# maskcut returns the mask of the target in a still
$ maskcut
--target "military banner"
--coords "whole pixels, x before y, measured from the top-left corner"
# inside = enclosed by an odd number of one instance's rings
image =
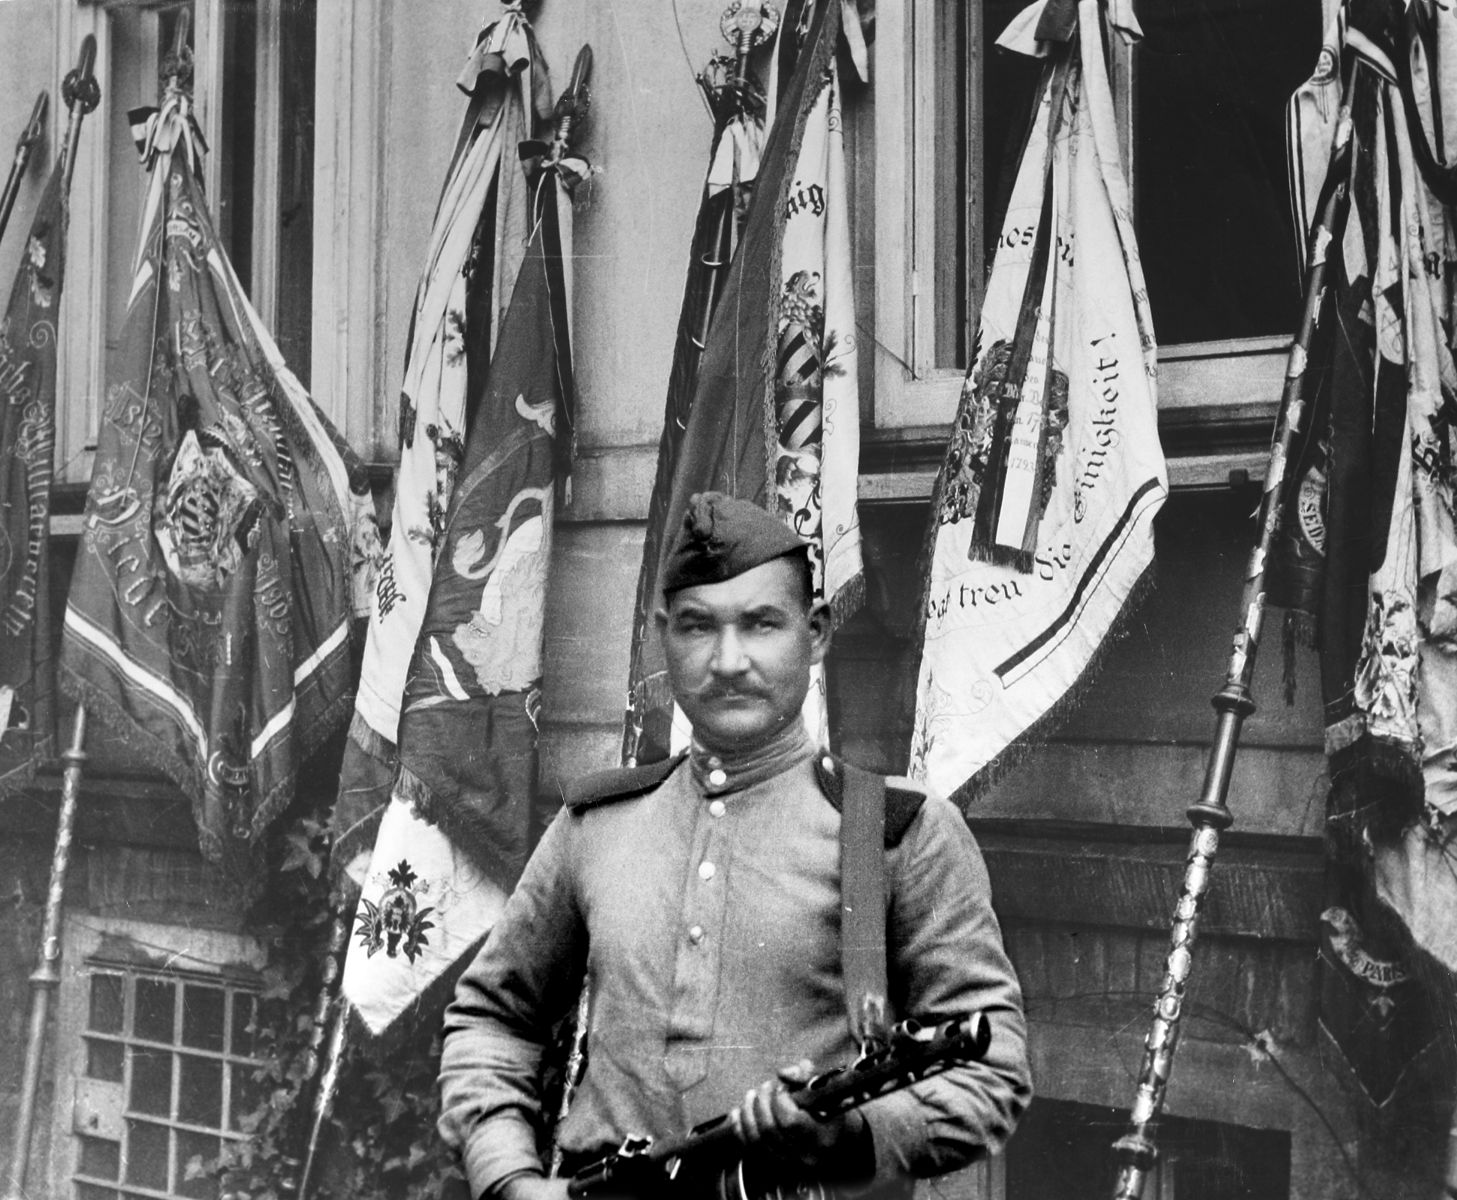
[[[776,511],[810,546],[816,585],[841,620],[851,614],[863,592],[857,507],[859,416],[855,329],[838,78],[833,59],[840,32],[841,6],[817,6],[764,148],[747,217],[708,334],[663,517],[669,545],[694,492],[719,490]],[[660,642],[649,625],[641,650],[628,713],[628,758],[643,762],[662,757],[688,737],[680,719],[675,731]],[[806,718],[813,735],[826,737],[823,681],[818,679],[806,702]]]
[[[1132,225],[1100,35],[1100,7],[1084,1],[1071,45],[1054,50],[1011,197],[987,288],[975,348],[932,503],[931,554],[924,595],[923,635],[910,773],[964,803],[975,794],[1004,755],[1072,699],[1105,638],[1115,628],[1153,560],[1152,522],[1168,490],[1156,426],[1155,341]],[[1035,40],[1044,6],[1038,3],[1016,18],[999,43],[1021,53],[1040,54],[1059,44]],[[1111,5],[1112,36],[1133,37],[1139,33],[1127,6]]]
[[[95,463],[64,626],[62,661],[65,686],[121,739],[168,775],[192,798],[202,851],[213,860],[247,848],[292,798],[297,764],[347,718],[351,687],[348,640],[353,574],[352,515],[363,507],[336,435],[285,367],[237,281],[209,216],[198,173],[201,150],[188,96],[174,75],[161,109],[132,114],[149,176],[126,321],[107,386]]]
[[[398,774],[364,879],[342,985],[345,997],[372,1033],[380,1036],[408,1010],[437,1013],[436,992],[453,981],[452,967],[486,934],[523,869],[532,844],[544,627],[554,516],[573,403],[568,321],[570,219],[566,193],[586,169],[558,140],[533,185],[532,230],[480,396],[474,400],[464,455],[442,528],[434,575],[402,701]],[[484,356],[485,345],[466,348]]]
[[[693,234],[676,338],[634,608],[622,757],[624,762],[649,761],[672,740],[664,724],[673,713],[662,670],[648,670],[645,654],[658,598],[658,574],[663,551],[676,532],[667,525],[673,478],[696,391],[700,361],[757,174],[763,146],[763,98],[748,80],[748,43],[744,43],[730,78],[720,79],[706,71],[700,79],[716,120],[709,165]],[[722,71],[730,70],[725,59],[717,59]],[[758,27],[754,34],[773,33]]]
[[[38,763],[54,755],[55,716],[49,578],[49,528],[55,433],[57,320],[63,280],[67,210],[64,163],[58,162],[41,196],[0,329],[0,481],[0,790],[30,780]]]
[[[356,703],[334,816],[334,868],[356,875],[366,866],[395,779],[401,703],[413,654],[425,616],[434,568],[466,446],[469,396],[479,392],[526,240],[529,204],[525,176],[517,160],[517,146],[547,114],[545,65],[526,17],[513,9],[484,29],[457,83],[470,100],[433,223],[413,310],[399,408],[400,461],[396,472],[390,537],[379,564]]]

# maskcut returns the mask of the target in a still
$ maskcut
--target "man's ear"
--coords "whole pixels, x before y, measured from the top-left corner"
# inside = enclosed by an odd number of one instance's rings
[[[811,663],[816,664],[821,663],[828,651],[832,636],[831,608],[826,600],[815,600],[810,606],[807,616],[812,639],[811,654]]]

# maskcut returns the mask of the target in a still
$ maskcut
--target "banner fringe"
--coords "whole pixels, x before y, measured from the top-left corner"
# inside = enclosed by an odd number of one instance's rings
[[[417,993],[404,1010],[379,1033],[370,1030],[352,1004],[345,999],[347,1014],[346,1044],[366,1061],[375,1066],[383,1065],[394,1055],[402,1051],[428,1028],[438,1029],[443,1009],[453,996],[458,980],[475,957],[489,935],[489,930],[438,976]]]
[[[830,605],[832,629],[839,629],[855,615],[865,605],[867,590],[865,574],[862,568],[844,582],[828,600]]]
[[[347,691],[334,698],[308,725],[295,725],[293,733],[298,748],[295,765],[260,801],[251,818],[248,838],[223,839],[205,828],[205,780],[187,761],[131,719],[124,707],[94,683],[77,675],[69,666],[63,665],[60,672],[62,692],[97,716],[101,723],[130,750],[178,787],[190,801],[202,856],[209,862],[227,867],[246,847],[250,850],[259,844],[270,823],[296,798],[299,771],[296,763],[318,750],[336,731],[353,704],[353,694]],[[252,884],[249,893],[254,894],[258,885]]]
[[[362,714],[356,710],[350,722],[348,734],[349,739],[372,758],[386,762],[392,761],[397,755],[397,748],[395,743],[376,731]]]
[[[1031,574],[1035,565],[1035,552],[1030,550],[1016,549],[1000,545],[975,542],[968,549],[968,560],[988,563],[993,565],[1011,568],[1024,575]]]
[[[1152,561],[1134,584],[1105,636],[1075,681],[1051,707],[982,768],[952,792],[949,798],[968,816],[973,804],[1023,762],[1031,753],[1052,736],[1079,706],[1099,676],[1110,650],[1128,634],[1132,619],[1156,585],[1156,568]]]
[[[494,844],[498,834],[498,822],[472,805],[441,797],[422,779],[401,763],[395,787],[395,796],[410,803],[419,818],[441,830],[456,849],[463,853],[491,882],[509,894],[518,880],[518,872],[495,851]]]

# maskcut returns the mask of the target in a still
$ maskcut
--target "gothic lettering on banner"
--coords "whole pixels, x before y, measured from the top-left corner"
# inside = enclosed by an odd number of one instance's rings
[[[1129,5],[1083,3],[1070,44],[1036,40],[1045,5],[1033,4],[1013,21],[999,43],[1016,52],[1049,56],[1037,111],[1018,171],[986,291],[974,351],[933,500],[910,774],[966,804],[1010,756],[1074,702],[1104,643],[1134,602],[1153,559],[1153,520],[1168,491],[1156,422],[1156,346],[1122,167],[1101,38],[1105,18],[1110,35],[1132,40],[1140,34]]]
[[[55,434],[57,325],[64,271],[67,201],[64,189],[64,162],[58,162],[43,192],[22,250],[19,268],[0,327],[0,517],[0,790],[25,783],[33,776],[36,765],[54,754],[55,716],[49,578],[49,529]]]
[[[251,847],[292,798],[298,766],[347,718],[352,685],[348,646],[358,539],[366,539],[372,504],[360,465],[290,371],[246,297],[220,243],[200,182],[202,142],[193,119],[189,68],[170,75],[162,107],[131,114],[147,175],[141,235],[122,337],[108,376],[94,469],[65,620],[62,654],[63,683],[122,741],[169,776],[192,800],[203,852],[253,879]]]

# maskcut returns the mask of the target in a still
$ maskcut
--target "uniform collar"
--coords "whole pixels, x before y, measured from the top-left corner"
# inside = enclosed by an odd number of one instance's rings
[[[689,757],[692,776],[700,791],[712,797],[742,790],[769,779],[812,756],[816,752],[801,718],[797,717],[763,746],[741,755],[721,755],[712,753],[694,740]]]

